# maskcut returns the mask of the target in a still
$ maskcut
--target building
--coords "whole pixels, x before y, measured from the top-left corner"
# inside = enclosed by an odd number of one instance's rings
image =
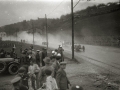
[[[0,37],[3,38],[1,37],[6,37],[6,32],[0,32]]]

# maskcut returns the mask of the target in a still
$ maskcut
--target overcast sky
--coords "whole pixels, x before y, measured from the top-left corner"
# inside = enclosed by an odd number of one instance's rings
[[[72,0],[0,0],[0,26],[4,26],[5,25],[14,23],[23,21],[24,20],[37,19],[38,17],[40,18],[44,18],[46,13],[47,15],[47,17],[50,18],[60,18],[61,15],[64,15],[71,12],[71,3],[70,1]],[[81,0],[78,5],[74,8],[74,11],[80,10],[86,8],[88,6],[94,5],[95,3],[95,5],[101,3],[116,2],[116,1],[118,2],[119,0],[93,0],[89,1],[85,0]],[[74,1],[74,5],[73,3],[74,6],[79,0],[73,0]]]

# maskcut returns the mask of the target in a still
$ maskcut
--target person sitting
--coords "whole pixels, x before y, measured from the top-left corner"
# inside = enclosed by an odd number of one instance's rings
[[[28,88],[21,83],[21,77],[15,77],[15,78],[11,80],[12,86],[13,84],[13,89],[11,90],[28,90]]]
[[[18,73],[16,76],[17,78],[18,76],[22,78],[21,79],[22,84],[28,87],[28,79],[29,77],[27,73],[27,69],[23,66],[19,68]]]

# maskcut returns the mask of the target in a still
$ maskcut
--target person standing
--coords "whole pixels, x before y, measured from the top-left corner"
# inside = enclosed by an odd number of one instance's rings
[[[47,55],[47,51],[46,48],[43,48],[41,54],[41,58],[42,66],[45,66],[45,62],[43,60],[43,58],[44,60]]]
[[[51,58],[55,60],[54,61],[52,65],[54,69],[54,76],[56,79],[56,74],[57,72],[60,68],[60,63],[59,63],[61,59],[61,56],[58,54],[55,58],[55,56]]]
[[[60,64],[60,68],[57,72],[56,79],[59,90],[67,90],[69,87],[68,86],[70,83],[68,79],[65,71],[64,70],[66,67],[66,63],[65,62],[61,62]]]
[[[52,66],[51,67],[50,58],[49,57],[45,57],[44,61],[45,63],[45,67],[44,65],[41,69],[40,77],[39,75],[40,81],[40,86],[44,85],[42,84],[45,83],[46,79],[46,77],[45,70],[48,69],[52,71],[52,75],[51,75],[53,78],[54,74],[54,70]]]
[[[46,68],[45,73],[47,78],[46,79],[45,86],[46,84],[46,90],[58,90],[58,88],[55,78],[54,78],[51,76],[52,72],[51,70],[47,69]]]
[[[37,50],[36,57],[36,63],[40,68],[40,50]]]
[[[64,61],[64,57],[63,52],[64,50],[61,45],[59,45],[58,52],[56,52],[61,54],[61,61]]]

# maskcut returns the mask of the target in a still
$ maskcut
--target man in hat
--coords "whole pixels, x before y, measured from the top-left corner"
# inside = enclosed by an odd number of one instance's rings
[[[59,63],[61,59],[61,55],[59,54],[56,55],[58,56],[54,56],[51,58],[55,60],[54,61],[52,65],[54,69],[54,76],[56,79],[56,74],[60,67],[60,63]]]
[[[68,88],[68,84],[70,84],[69,80],[68,79],[65,71],[64,70],[66,67],[66,62],[61,62],[60,64],[60,68],[57,72],[57,74],[56,79],[59,90],[67,90]]]
[[[21,83],[26,86],[28,87],[28,79],[29,77],[27,73],[27,69],[25,65],[23,65],[23,66],[19,68],[18,73],[16,76],[17,77],[21,77]]]
[[[36,63],[40,68],[40,56],[41,58],[40,54],[40,50],[37,50],[36,55]]]
[[[63,50],[62,45],[60,45],[58,49],[58,53],[62,54],[61,55],[61,61],[64,61],[64,57],[63,53],[64,49]]]
[[[45,66],[45,64],[43,60],[47,55],[47,51],[46,48],[43,48],[41,54],[41,58],[42,66]]]
[[[13,84],[13,90],[28,90],[28,88],[21,83],[21,77],[15,77],[12,81],[11,79],[11,83]]]
[[[54,70],[50,63],[50,58],[49,57],[45,57],[44,61],[45,63],[45,67],[44,65],[41,69],[40,78],[39,76],[40,80],[40,86],[44,85],[42,84],[46,82],[46,77],[45,70],[48,69],[52,71],[52,78],[54,75]]]

